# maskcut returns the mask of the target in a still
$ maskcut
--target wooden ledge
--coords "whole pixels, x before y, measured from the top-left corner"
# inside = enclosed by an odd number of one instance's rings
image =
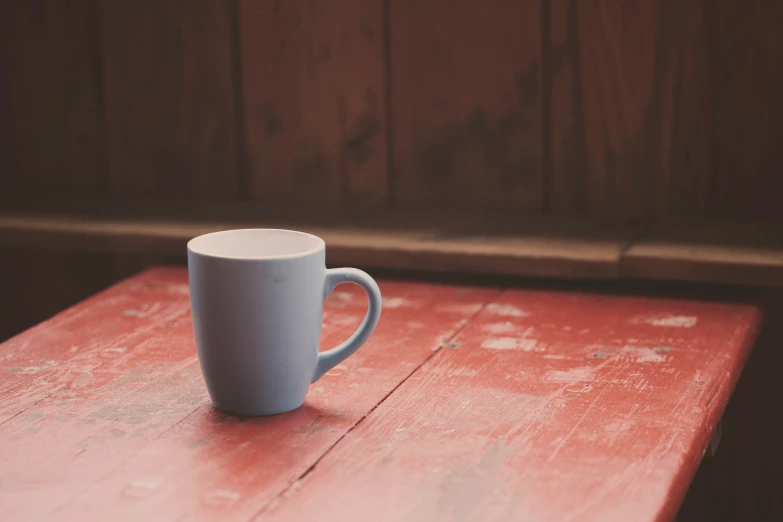
[[[729,224],[709,224],[681,223],[653,226],[637,241],[630,246],[622,257],[621,276],[631,278],[708,282],[783,287],[783,224],[764,226]]]
[[[12,214],[0,215],[0,244],[105,251],[141,251],[184,256],[188,240],[201,234],[223,229],[255,227],[290,228],[306,231],[322,237],[327,242],[327,261],[331,266],[352,265],[376,268],[461,273],[562,278],[615,279],[619,276],[619,259],[634,234],[634,229],[605,227],[577,222],[485,215],[472,221],[462,213],[452,219],[411,214],[405,217],[392,215],[385,221],[376,215],[369,219],[354,219],[353,223],[364,223],[362,227],[348,226],[334,219],[314,225],[298,221],[273,218],[226,222],[173,219],[112,219],[58,215],[36,215]]]
[[[181,210],[152,218],[130,215],[123,219],[114,219],[87,213],[81,216],[60,214],[20,213],[0,214],[0,245],[61,248],[94,251],[151,253],[184,257],[187,240],[204,233],[233,228],[258,227],[291,228],[319,235],[327,242],[327,261],[330,266],[351,265],[371,268],[507,276],[591,279],[645,279],[768,286],[783,286],[783,227],[708,224],[660,225],[643,231],[638,227],[616,227],[576,220],[561,220],[497,213],[470,214],[466,212],[429,214],[396,210],[363,215],[322,213],[325,217],[309,220],[294,212],[262,216],[251,212],[228,214],[222,220],[214,218],[221,213],[200,210],[198,219]]]

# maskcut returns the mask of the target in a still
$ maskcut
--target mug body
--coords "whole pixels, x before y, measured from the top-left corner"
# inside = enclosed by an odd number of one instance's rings
[[[212,233],[197,237],[188,243],[188,268],[193,324],[199,362],[211,400],[216,408],[229,414],[242,416],[269,415],[294,410],[303,404],[316,367],[323,311],[325,269],[325,244],[320,238],[301,232],[271,229],[244,229]]]

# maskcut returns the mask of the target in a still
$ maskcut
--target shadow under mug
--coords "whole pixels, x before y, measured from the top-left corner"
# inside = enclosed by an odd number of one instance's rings
[[[238,229],[205,234],[189,241],[187,247],[189,283],[194,332],[200,365],[212,403],[219,410],[234,415],[246,416],[269,415],[291,411],[303,405],[310,384],[355,352],[366,341],[377,325],[381,313],[382,299],[377,283],[365,272],[352,268],[325,269],[325,242],[317,236],[297,231],[273,229]],[[337,285],[348,282],[359,284],[369,295],[369,307],[363,322],[350,338],[335,348],[319,353],[318,348],[322,329],[323,301]]]

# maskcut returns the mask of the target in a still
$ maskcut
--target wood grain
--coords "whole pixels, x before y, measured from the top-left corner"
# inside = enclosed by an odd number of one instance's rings
[[[306,231],[322,237],[327,243],[327,261],[331,266],[356,265],[378,268],[417,270],[438,273],[451,273],[599,279],[614,279],[618,277],[620,259],[623,251],[637,232],[631,228],[606,227],[575,221],[518,219],[509,226],[509,218],[501,214],[494,221],[480,218],[473,220],[464,215],[450,223],[429,226],[424,219],[416,222],[417,215],[408,216],[419,226],[405,228],[405,218],[396,219],[394,213],[371,225],[368,218],[362,228],[356,218],[345,222],[324,220],[319,223],[271,218],[229,222],[224,220],[202,221],[192,219],[133,219],[75,218],[63,216],[0,215],[0,244],[30,246],[45,244],[61,248],[116,252],[146,252],[184,256],[187,241],[203,233],[234,228],[286,228]]]
[[[141,195],[158,194],[196,196],[215,198],[237,196],[239,187],[233,60],[232,55],[233,39],[232,2],[228,0],[164,0],[160,2],[121,0],[100,4],[102,37],[103,77],[105,91],[107,147],[112,188],[116,193]]]
[[[381,282],[385,311],[376,332],[361,350],[314,385],[303,408],[289,414],[246,420],[222,415],[211,407],[198,367],[190,317],[186,271],[158,269],[121,283],[0,346],[0,478],[0,499],[5,513],[17,520],[41,519],[74,520],[135,520],[150,518],[157,520],[247,520],[315,464],[321,456],[500,291],[491,289]],[[363,319],[367,299],[358,287],[347,285],[338,287],[325,304],[322,346],[328,348],[349,336]]]
[[[773,0],[749,2],[738,0],[722,0],[709,3],[709,82],[710,118],[709,131],[713,169],[707,213],[710,218],[745,220],[783,220],[783,207],[780,196],[783,191],[783,150],[779,145],[783,139],[783,70],[783,37],[778,29],[778,22],[783,16],[783,4]]]
[[[479,10],[474,2],[441,0],[425,2],[402,0],[389,3],[391,109],[393,134],[394,201],[404,204],[474,207],[506,207],[533,210],[542,208],[542,174],[541,16],[539,0],[506,1],[498,0],[483,2]]]
[[[614,217],[619,220],[658,217],[690,217],[703,215],[709,184],[709,159],[706,135],[706,50],[705,7],[702,1],[647,0],[633,4],[619,0],[603,0],[589,3],[572,0],[555,0],[547,14],[550,67],[546,85],[551,95],[550,159],[552,166],[550,204],[555,213]]]
[[[712,225],[687,223],[657,225],[649,230],[623,253],[620,270],[621,276],[626,278],[710,282],[717,282],[765,287],[783,287],[783,237],[782,228],[776,224],[766,227],[727,223]]]
[[[100,67],[96,2],[89,0],[62,2],[55,0],[34,0],[29,2],[11,1],[0,4],[0,164],[2,171],[0,178],[0,191],[46,192],[69,195],[85,190],[100,192],[107,187],[103,159],[104,149]]]
[[[709,442],[755,339],[760,313],[753,306],[509,290],[486,307],[450,343],[450,349],[441,350],[331,450],[310,473],[289,488],[277,504],[260,513],[256,520],[301,520],[323,518],[330,520],[535,520],[541,522],[571,520],[623,520],[667,522],[672,520]]]
[[[253,198],[268,202],[304,202],[323,205],[372,205],[384,202],[387,195],[386,100],[382,1],[378,0],[340,0],[325,2],[315,0],[273,1],[240,0],[240,25],[242,49],[242,80],[244,123],[250,192]]]

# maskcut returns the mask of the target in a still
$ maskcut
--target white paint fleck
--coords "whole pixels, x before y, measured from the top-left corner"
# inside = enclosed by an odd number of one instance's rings
[[[547,354],[543,355],[544,360],[545,359],[556,360],[564,360],[569,358],[566,354],[556,354],[552,353],[554,354]]]
[[[604,425],[604,429],[607,434],[612,438],[616,438],[625,434],[634,426],[634,422],[632,420],[620,418],[618,418]]]
[[[640,363],[657,363],[666,362],[668,358],[666,354],[658,353],[652,348],[648,347],[627,346],[622,349],[623,355],[631,357],[633,361]]]
[[[556,370],[548,372],[545,376],[545,380],[549,382],[570,383],[587,380],[591,377],[594,371],[594,368],[589,366],[583,367],[576,367],[560,371]]]
[[[509,304],[491,303],[486,306],[486,310],[489,314],[505,316],[512,317],[525,317],[530,315],[529,313],[513,305]]]
[[[353,299],[353,294],[352,294],[348,292],[338,292],[340,291],[332,293],[335,299],[342,301],[352,301]]]
[[[144,498],[159,486],[161,480],[155,479],[138,479],[130,482],[124,489],[122,493],[125,496],[133,498]]]
[[[401,297],[393,297],[389,298],[383,298],[383,307],[386,308],[391,309],[406,308],[415,307],[416,303],[408,299]]]
[[[166,285],[165,289],[168,293],[172,293],[178,295],[189,296],[189,286],[186,284],[175,284],[173,285]]]
[[[632,319],[632,323],[639,323],[648,324],[654,326],[667,327],[690,328],[697,324],[698,318],[694,316],[678,315],[658,315],[656,316],[648,316]]]
[[[326,375],[334,376],[338,376],[341,375],[347,371],[349,369],[343,364],[338,364],[333,368],[326,373]]]
[[[481,326],[481,330],[488,333],[495,334],[506,334],[514,332],[518,327],[512,323],[507,321],[508,322],[496,323],[492,323],[486,324]]]
[[[486,340],[481,344],[482,348],[501,350],[518,350],[526,352],[542,352],[546,350],[545,346],[539,343],[536,339],[515,337],[499,337]]]
[[[75,352],[79,350],[79,347],[77,346],[73,346],[70,348],[70,352]]]
[[[225,508],[234,504],[238,500],[240,495],[236,491],[221,490],[217,490],[204,497],[203,504],[209,507],[220,508]]]
[[[58,366],[58,361],[52,360],[45,360],[41,364],[22,367],[18,367],[10,368],[8,372],[15,374],[35,374]]]
[[[112,358],[117,357],[126,352],[126,348],[122,347],[111,347],[113,348],[108,348],[101,351],[100,355],[105,358]]]
[[[161,309],[161,305],[158,301],[150,304],[144,305],[140,310],[134,309],[128,309],[123,311],[123,316],[130,317],[144,318],[148,317],[157,312]]]

